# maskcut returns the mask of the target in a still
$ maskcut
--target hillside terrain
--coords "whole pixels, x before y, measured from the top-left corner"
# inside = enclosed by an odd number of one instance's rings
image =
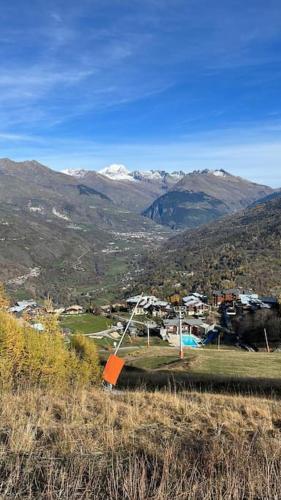
[[[136,213],[127,211],[118,206],[106,195],[84,183],[82,179],[77,179],[52,170],[34,161],[19,162],[3,159],[0,163],[0,280],[4,281],[9,289],[18,291],[22,289],[34,294],[45,294],[49,292],[55,297],[71,296],[90,288],[94,289],[106,282],[107,276],[114,279],[113,273],[118,274],[119,270],[125,273],[131,258],[138,250],[140,240],[143,248],[149,245],[158,244],[165,232],[159,232],[156,225]]]
[[[263,294],[281,294],[281,195],[266,203],[261,203],[245,210],[241,213],[225,217],[195,230],[183,232],[170,240],[163,246],[160,252],[152,255],[146,261],[146,271],[141,281],[146,287],[148,282],[150,287],[161,290],[163,294],[173,291],[176,285],[188,290],[192,288],[208,292],[226,287],[239,286],[247,289],[252,288]]]
[[[182,172],[167,173],[163,171],[131,172],[119,165],[113,165],[99,172],[80,171],[63,173],[54,171],[34,161],[16,162],[3,158],[0,162],[0,280],[4,281],[9,290],[20,297],[26,294],[44,296],[49,293],[58,301],[83,296],[87,301],[94,300],[102,301],[123,293],[133,281],[133,268],[139,273],[144,266],[148,273],[147,283],[153,282],[156,270],[163,276],[174,266],[172,254],[177,254],[175,264],[188,272],[194,267],[185,262],[185,245],[192,249],[193,263],[201,262],[200,251],[185,240],[189,235],[178,236],[174,241],[178,243],[173,251],[173,243],[168,243],[169,258],[163,267],[159,260],[150,268],[148,262],[135,267],[135,263],[150,251],[155,251],[171,234],[169,218],[166,212],[159,221],[157,217],[152,220],[139,213],[147,203],[164,191],[175,213],[182,214],[182,220],[196,226],[219,217],[226,212],[236,210],[262,196],[276,196],[272,189],[254,184],[224,173],[198,172],[184,176]],[[210,236],[210,251],[216,253],[216,239]],[[226,235],[228,230],[223,220],[217,225]],[[230,242],[235,236],[232,230],[228,233]],[[202,278],[197,266],[196,276]],[[165,220],[167,227],[158,225]],[[182,208],[177,202],[182,199]],[[213,270],[209,280],[213,280]],[[194,208],[186,209],[187,205]]]
[[[151,206],[144,211],[144,215],[161,224],[167,225],[175,229],[193,228],[209,222],[229,213],[235,212],[248,206],[259,199],[272,194],[273,190],[269,187],[259,185],[236,176],[231,175],[223,170],[210,171],[209,169],[204,171],[195,171],[186,175],[176,184],[170,188],[168,192],[164,194],[154,201]]]

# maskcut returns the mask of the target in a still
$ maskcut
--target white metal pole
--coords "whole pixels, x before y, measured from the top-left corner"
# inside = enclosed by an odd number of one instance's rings
[[[180,359],[183,359],[184,356],[183,351],[183,347],[182,330],[182,311],[180,308],[179,319],[179,327],[180,343]]]
[[[264,329],[265,338],[267,350],[267,352],[270,352],[269,346],[268,342],[267,331],[268,330]]]
[[[143,292],[140,296],[138,301],[133,310],[130,318],[127,324],[119,342],[115,350],[114,355],[118,355],[117,354],[125,336],[127,332],[134,315],[137,308],[143,297]]]

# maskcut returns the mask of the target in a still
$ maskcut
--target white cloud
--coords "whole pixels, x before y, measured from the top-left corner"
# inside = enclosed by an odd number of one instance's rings
[[[14,134],[10,133],[0,132],[0,141],[19,142],[30,142],[34,143],[38,142],[42,142],[42,139],[38,138],[35,137],[37,136],[30,136],[22,134]]]

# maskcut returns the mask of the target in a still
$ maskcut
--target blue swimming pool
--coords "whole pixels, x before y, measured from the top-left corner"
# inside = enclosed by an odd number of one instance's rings
[[[189,335],[183,335],[182,338],[183,341],[183,345],[187,347],[199,347],[200,343],[199,344],[199,339],[195,336],[191,334]]]

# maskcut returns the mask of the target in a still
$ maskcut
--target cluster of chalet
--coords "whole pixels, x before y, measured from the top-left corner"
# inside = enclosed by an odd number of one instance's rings
[[[126,300],[128,308],[135,311],[135,315],[145,315],[149,314],[153,317],[163,318],[169,315],[172,310],[172,306],[168,302],[159,299],[154,296],[150,295],[143,296],[137,295],[138,296],[131,297]]]
[[[220,307],[224,305],[231,307],[235,305],[241,305],[245,309],[270,308],[278,304],[278,300],[274,297],[261,297],[252,290],[246,290],[238,288],[234,288],[218,291],[213,291],[213,305],[216,307]]]
[[[191,347],[198,347],[204,343],[208,342],[215,330],[215,324],[207,319],[210,307],[207,303],[207,298],[199,293],[194,293],[182,298],[177,293],[169,298],[169,302],[161,300],[156,297],[151,295],[143,296],[138,295],[127,299],[127,305],[129,310],[134,310],[135,315],[147,315],[161,319],[160,334],[163,339],[169,342],[169,344],[175,346],[179,344],[180,328],[182,333],[184,345]],[[182,318],[179,320],[179,305]]]
[[[193,315],[200,316],[204,315],[209,312],[210,307],[207,303],[207,298],[201,294],[197,293],[192,293],[182,299],[185,309],[186,314],[189,316],[195,316]]]
[[[164,318],[169,316],[174,309],[175,306],[180,305],[186,316],[204,316],[209,312],[210,307],[207,303],[206,297],[198,293],[193,293],[181,299],[178,294],[171,296],[169,301],[164,301],[152,295],[142,296],[138,295],[127,299],[127,305],[130,310],[135,310],[135,315],[145,315],[149,314],[153,317]]]
[[[80,314],[84,312],[83,307],[79,305],[74,305],[67,307],[62,307],[56,308],[50,307],[50,308],[40,305],[33,300],[25,300],[19,301],[13,306],[8,311],[20,317],[23,314],[27,314],[31,316],[36,316],[44,314],[52,314],[57,315],[64,314],[69,315]]]

